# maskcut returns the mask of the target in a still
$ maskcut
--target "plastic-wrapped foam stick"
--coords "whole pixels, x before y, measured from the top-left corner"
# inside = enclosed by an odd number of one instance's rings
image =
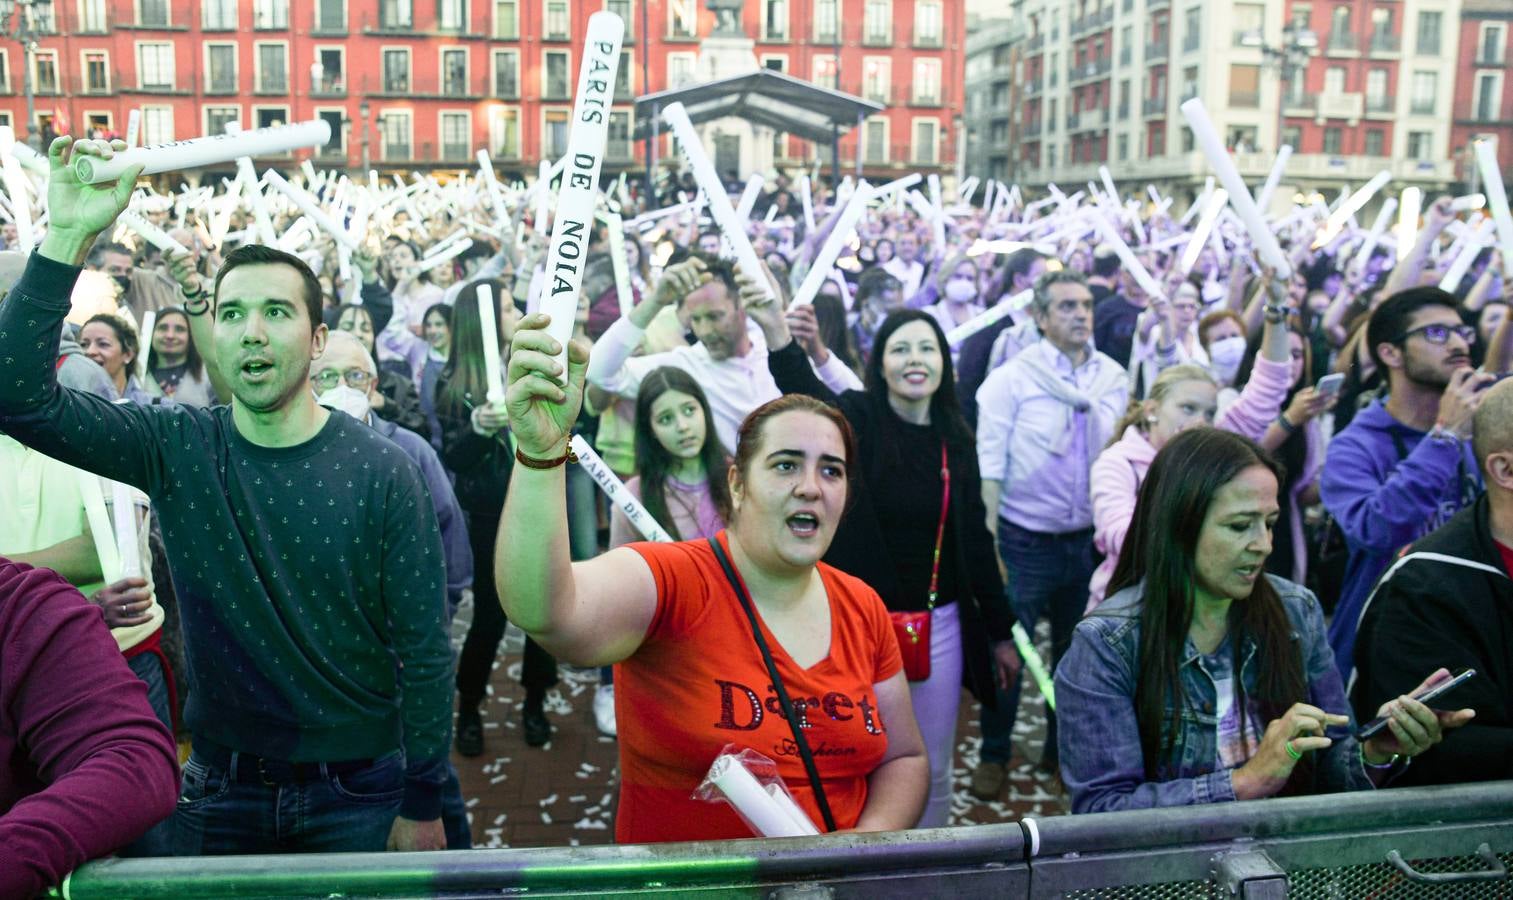
[[[863,180],[857,186],[825,242],[819,250],[799,287],[794,294],[791,305],[796,306],[812,303],[824,281],[829,275],[841,251],[849,242],[856,227],[872,198],[871,187]]]
[[[1422,202],[1422,190],[1417,187],[1408,187],[1403,190],[1400,196],[1399,223],[1396,231],[1397,249],[1397,258],[1399,262],[1405,259],[1411,252],[1416,239]]]
[[[1190,273],[1202,249],[1208,238],[1219,215],[1223,210],[1228,201],[1228,193],[1224,188],[1218,188],[1214,192],[1202,214],[1196,227],[1180,259],[1181,271],[1185,274]]]
[[[144,164],[143,174],[147,175],[226,163],[236,159],[274,155],[301,148],[321,146],[330,140],[330,124],[321,118],[307,122],[245,131],[234,134],[213,135],[125,150],[108,159],[84,155],[75,156],[73,164],[75,175],[80,181],[93,184],[116,179],[131,165]]]
[[[125,485],[118,482],[112,482],[112,515],[122,578],[135,578],[141,576],[141,558],[138,541],[138,532],[135,507],[130,489]]]
[[[571,122],[565,165],[552,216],[551,236],[547,252],[541,309],[550,316],[548,332],[563,348],[557,359],[566,378],[566,349],[573,332],[597,197],[597,187],[607,141],[609,117],[625,23],[615,14],[601,10],[589,17]]]
[[[1442,290],[1453,293],[1458,287],[1478,255],[1493,236],[1492,231],[1496,226],[1491,218],[1483,220],[1480,225],[1465,241],[1439,285]]]
[[[633,526],[649,541],[671,543],[674,539],[655,520],[581,435],[574,435],[570,442],[570,448],[577,457],[578,462],[602,490],[606,496],[626,517]]]
[[[10,199],[14,221],[17,227],[17,237],[18,249],[25,253],[29,253],[35,242],[30,196],[31,186],[13,150],[16,144],[11,126],[0,126],[0,172],[3,176],[6,193]]]
[[[1375,194],[1391,180],[1391,171],[1383,170],[1378,173],[1364,186],[1348,196],[1330,216],[1327,222],[1320,230],[1312,246],[1313,249],[1319,249],[1329,244],[1356,212],[1365,206]]]
[[[1283,144],[1279,149],[1271,169],[1265,181],[1257,193],[1255,199],[1255,203],[1260,212],[1264,215],[1269,207],[1270,200],[1284,172],[1293,150],[1292,146]]]
[[[806,836],[806,832],[766,790],[735,756],[725,755],[716,759],[709,772],[709,780],[760,836],[769,838]]]
[[[629,273],[622,217],[615,213],[608,213],[603,217],[606,223],[614,279],[616,286],[618,305],[622,317],[628,316],[635,304],[634,293]]]
[[[127,228],[164,253],[188,252],[184,246],[167,233],[132,210],[123,210],[117,220]]]
[[[1266,225],[1252,195],[1247,188],[1199,98],[1193,98],[1181,104],[1181,111],[1188,122],[1197,144],[1207,158],[1216,175],[1230,195],[1229,200],[1245,227],[1260,256],[1281,279],[1291,278],[1292,272],[1290,262],[1281,249],[1276,237]]]
[[[1379,242],[1381,237],[1385,232],[1398,205],[1398,198],[1387,198],[1379,211],[1368,234],[1359,251],[1354,258],[1353,263],[1357,266],[1364,266]]]
[[[465,238],[453,244],[443,251],[422,259],[414,268],[417,273],[427,272],[440,266],[444,263],[451,261],[473,246],[473,241],[469,238]]]
[[[661,110],[662,121],[672,129],[690,165],[696,182],[701,188],[716,225],[730,243],[740,270],[757,281],[770,301],[778,302],[767,279],[763,277],[760,261],[746,234],[743,222],[738,219],[719,178],[682,103],[674,102]]]
[[[1497,157],[1496,137],[1472,142],[1483,183],[1483,189],[1488,199],[1493,220],[1496,226],[1505,272],[1513,275],[1513,216],[1510,212],[1507,195]]]
[[[765,786],[765,790],[792,820],[802,829],[804,834],[810,836],[817,836],[819,832],[807,815],[792,799],[780,784],[773,783]]]
[[[1028,306],[1033,300],[1033,289],[1027,289],[1001,301],[993,307],[957,326],[947,333],[946,337],[948,345],[955,347],[973,335],[996,323],[1012,313]]]
[[[489,152],[486,148],[480,148],[477,152],[477,159],[481,175],[496,215],[501,222],[509,221],[509,217],[504,196],[496,177]]]
[[[1136,283],[1153,299],[1165,297],[1165,293],[1158,283],[1134,254],[1114,227],[1102,215],[1095,215],[1096,225],[1104,241],[1110,244],[1126,270],[1130,272]]]
[[[480,283],[477,287],[477,304],[483,343],[487,400],[492,405],[501,407],[505,398],[505,391],[498,345],[497,311],[492,286],[487,283]]]
[[[806,230],[805,234],[812,234],[816,227],[809,175],[805,174],[801,177],[799,185],[803,216]]]
[[[1048,708],[1055,711],[1055,692],[1053,680],[1044,663],[1035,649],[1029,635],[1020,623],[1015,622],[1012,627],[1012,636],[1026,672],[1033,678],[1045,699]]]
[[[320,229],[328,234],[339,244],[350,250],[356,250],[358,245],[346,231],[329,217],[319,206],[308,192],[294,186],[274,170],[269,170],[267,174],[269,184],[289,198],[301,212],[305,216]]]

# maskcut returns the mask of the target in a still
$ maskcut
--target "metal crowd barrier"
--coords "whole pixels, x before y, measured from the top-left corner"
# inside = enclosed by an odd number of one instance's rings
[[[1351,900],[1466,900],[1513,897],[1513,781],[1032,820],[1006,824],[869,835],[657,845],[462,851],[421,854],[349,854],[110,860],[85,865],[50,895],[71,900],[195,898],[607,897],[754,898],[792,900],[919,898],[1065,898],[1069,900],[1219,900],[1223,898],[1345,898]]]

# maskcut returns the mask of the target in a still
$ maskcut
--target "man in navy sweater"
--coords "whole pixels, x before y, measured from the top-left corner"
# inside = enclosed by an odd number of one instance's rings
[[[0,387],[0,429],[55,459],[146,490],[159,513],[181,610],[189,672],[185,723],[194,737],[174,821],[175,853],[326,852],[442,848],[440,797],[450,736],[451,660],[444,628],[445,566],[432,502],[415,463],[388,440],[352,419],[319,407],[308,386],[309,365],[325,348],[318,281],[295,256],[252,245],[230,253],[216,281],[213,304],[215,357],[234,397],[230,407],[116,405],[57,385],[58,330],[87,250],[128,204],[139,166],[128,169],[117,183],[80,184],[68,164],[76,152],[108,158],[125,144],[57,139],[50,145],[49,231],[0,310],[0,353],[7,373]],[[210,300],[188,303],[192,316],[210,314]]]

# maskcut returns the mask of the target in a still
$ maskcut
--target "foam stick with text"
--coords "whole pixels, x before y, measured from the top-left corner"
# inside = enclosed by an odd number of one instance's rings
[[[1201,99],[1193,98],[1181,104],[1181,112],[1188,122],[1196,142],[1204,154],[1219,180],[1229,193],[1229,201],[1239,216],[1261,258],[1281,278],[1286,279],[1292,276],[1292,267],[1275,236],[1266,225],[1256,204],[1212,122]]]
[[[575,435],[570,440],[570,448],[577,458],[578,462],[605,494],[608,500],[618,508],[635,528],[649,541],[672,543],[674,539],[651,515],[581,435]]]
[[[276,155],[302,148],[324,146],[331,138],[330,124],[321,118],[308,122],[194,138],[150,146],[127,149],[108,159],[85,155],[75,155],[73,163],[74,173],[81,182],[92,184],[115,180],[132,165],[142,164],[144,176],[227,163],[237,159]]]
[[[594,217],[598,182],[607,142],[609,119],[625,25],[618,15],[601,10],[589,18],[571,121],[565,165],[552,219],[552,230],[545,263],[545,279],[541,309],[551,317],[547,332],[562,346],[557,359],[565,379],[567,370],[566,352],[574,327]]]

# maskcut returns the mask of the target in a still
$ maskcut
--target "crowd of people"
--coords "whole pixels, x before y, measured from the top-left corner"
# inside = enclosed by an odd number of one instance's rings
[[[1291,272],[1261,266],[1242,228],[1223,220],[1199,253],[1183,254],[1190,226],[1158,198],[1001,197],[979,204],[970,188],[933,212],[862,184],[771,182],[737,235],[704,221],[689,181],[643,197],[634,185],[605,191],[625,234],[594,225],[571,342],[554,340],[543,305],[550,205],[515,187],[507,220],[480,186],[305,180],[339,222],[367,221],[359,240],[303,225],[298,207],[269,204],[273,233],[303,239],[260,244],[259,206],[182,203],[136,188],[138,169],[96,186],[76,180],[71,155],[111,156],[121,145],[59,138],[50,149],[46,231],[30,252],[0,252],[0,773],[0,894],[31,894],[94,857],[468,848],[466,806],[450,756],[485,752],[482,704],[508,622],[525,631],[520,737],[532,748],[552,739],[545,706],[561,664],[601,668],[594,721],[620,745],[616,839],[636,843],[750,836],[734,808],[693,797],[713,759],[731,746],[764,754],[820,831],[883,831],[948,825],[962,688],[981,703],[982,745],[969,790],[983,800],[1002,796],[1025,676],[1021,637],[1047,618],[1056,700],[1041,766],[1060,775],[1074,813],[1513,777],[1513,408],[1510,264],[1443,198],[1428,206],[1409,246],[1352,228],[1316,241],[1323,216],[1306,206],[1274,219]],[[583,438],[671,542],[652,542],[642,517],[608,504],[569,444]],[[183,245],[166,253],[117,223],[135,208]],[[1478,673],[1431,707],[1414,696],[1469,667]],[[834,238],[845,244],[812,297],[798,295]],[[459,654],[447,645],[453,615],[468,602],[473,613]],[[832,234],[856,197],[873,200],[852,234]],[[1456,284],[1445,274],[1464,251],[1477,255]],[[761,270],[734,263],[748,241]]]

